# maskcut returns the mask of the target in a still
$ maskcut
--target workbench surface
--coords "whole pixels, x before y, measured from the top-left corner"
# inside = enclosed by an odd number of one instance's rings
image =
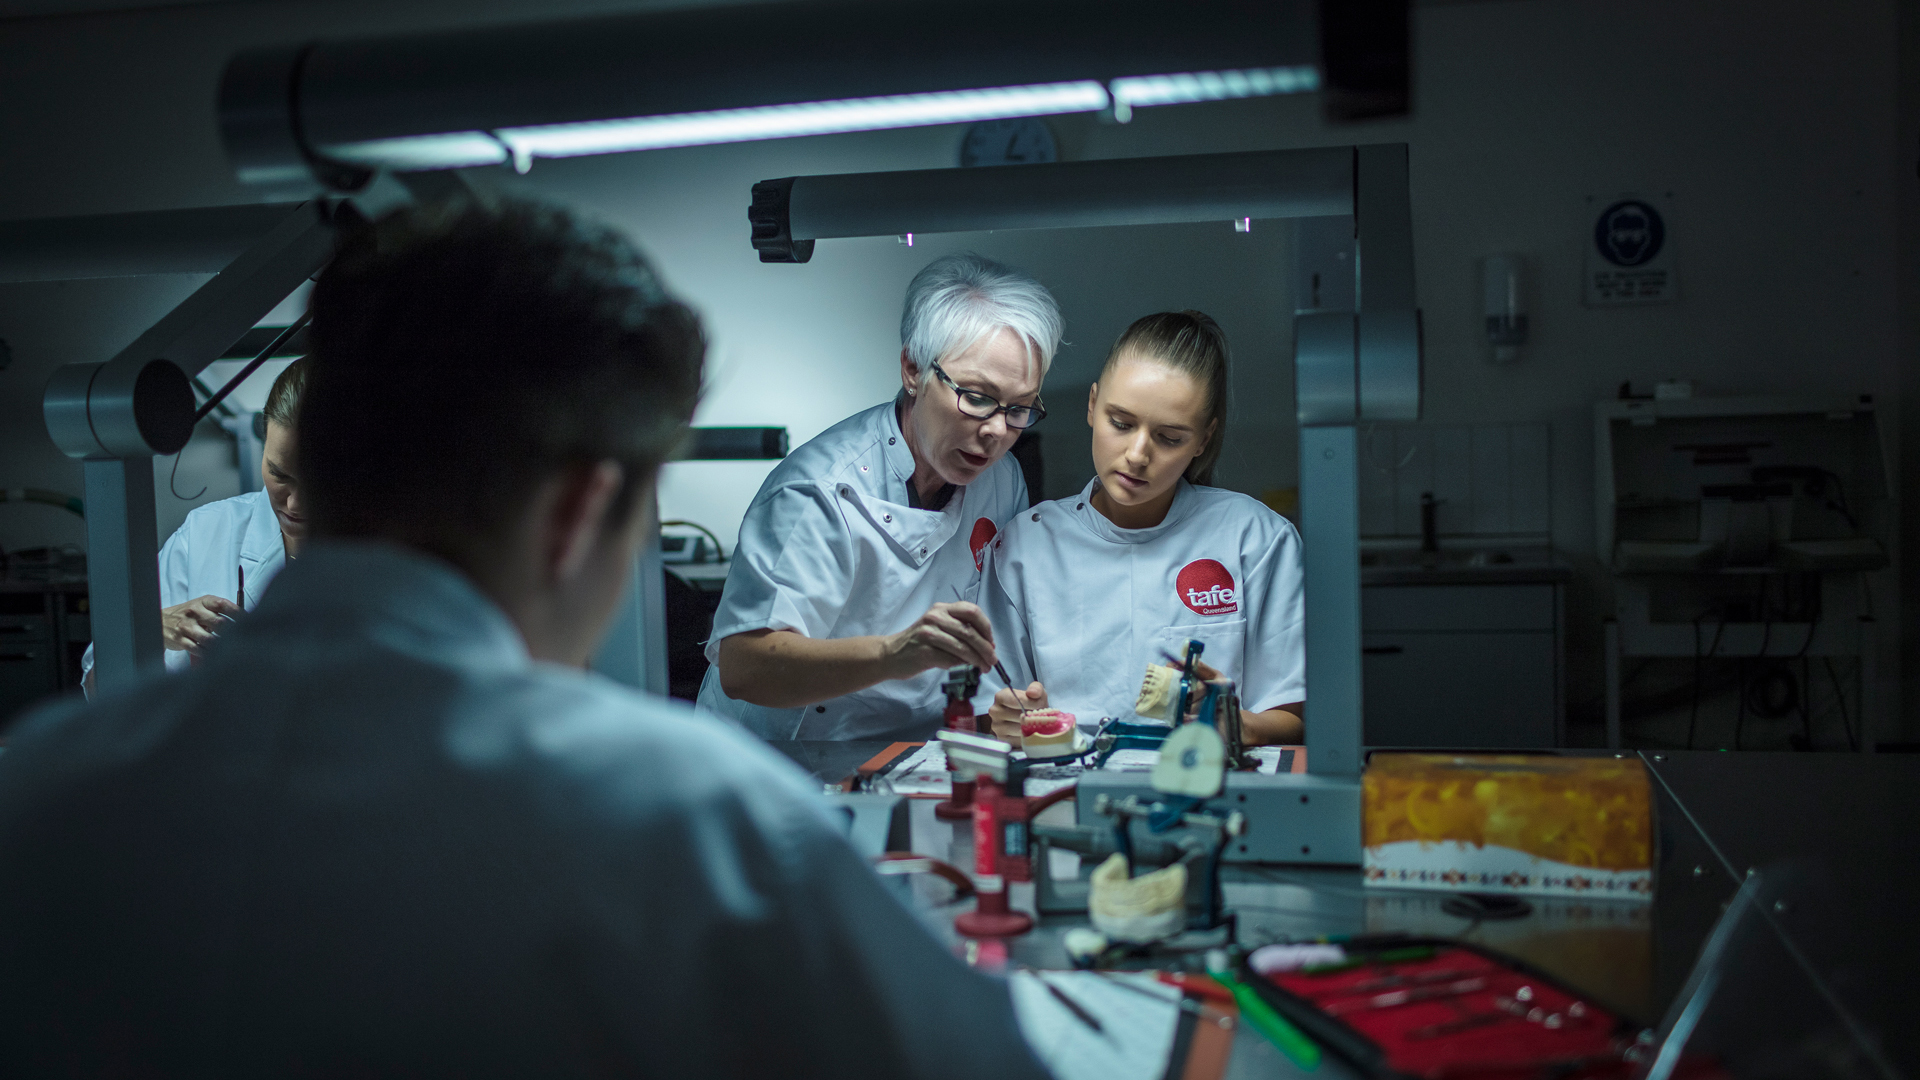
[[[1465,938],[1518,957],[1651,1028],[1681,992],[1703,945],[1750,868],[1761,871],[1772,930],[1786,940],[1770,991],[1815,1003],[1828,994],[1880,1039],[1894,1068],[1920,1076],[1920,1025],[1911,1022],[1920,997],[1920,935],[1912,917],[1920,907],[1920,814],[1912,804],[1920,789],[1920,757],[1718,752],[1642,754],[1655,779],[1658,862],[1653,903],[1532,897],[1533,914],[1513,921],[1474,924],[1440,910],[1446,893],[1364,888],[1358,868],[1228,866],[1223,875],[1227,904],[1239,914],[1240,941],[1252,945],[1291,936],[1392,932]],[[932,799],[910,802],[914,851],[971,870],[971,826],[935,819]],[[773,744],[822,781],[839,781],[888,744],[881,742],[799,742]],[[1046,969],[1070,966],[1060,940],[1067,929],[1087,924],[1084,916],[1050,916],[1010,945],[1010,963]],[[1248,1029],[1238,1032],[1228,1077],[1295,1075],[1289,1063]],[[939,936],[962,949],[951,920],[973,902],[952,903],[945,883],[915,879],[914,905]],[[1012,906],[1032,911],[1032,884],[1013,884]],[[1071,821],[1071,801],[1049,810],[1042,820]],[[1328,1060],[1317,1076],[1348,1076],[1337,1060]]]

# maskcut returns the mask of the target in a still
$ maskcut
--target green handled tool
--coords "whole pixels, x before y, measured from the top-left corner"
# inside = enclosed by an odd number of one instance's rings
[[[1265,1002],[1252,987],[1234,977],[1225,966],[1217,967],[1209,966],[1209,974],[1232,994],[1244,1021],[1277,1047],[1291,1062],[1301,1069],[1310,1071],[1316,1069],[1320,1061],[1321,1051],[1319,1046]]]

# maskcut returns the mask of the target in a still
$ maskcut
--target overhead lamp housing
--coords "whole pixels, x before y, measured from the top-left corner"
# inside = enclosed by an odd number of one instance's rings
[[[1137,107],[1309,91],[1320,86],[1318,16],[1312,0],[1193,0],[1174,7],[1152,0],[989,0],[954,8],[875,0],[714,7],[389,38],[299,44],[244,51],[230,61],[222,79],[218,109],[224,142],[242,181],[268,189],[354,189],[378,170],[415,171],[510,163],[526,169],[533,159],[1024,116],[1111,110],[1122,121]]]

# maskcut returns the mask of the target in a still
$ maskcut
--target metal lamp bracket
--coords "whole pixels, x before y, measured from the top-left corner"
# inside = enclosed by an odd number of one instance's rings
[[[1295,316],[1295,347],[1297,415],[1302,426],[1346,425],[1385,420],[1413,420],[1419,418],[1422,378],[1420,321],[1418,311],[1312,312]]]

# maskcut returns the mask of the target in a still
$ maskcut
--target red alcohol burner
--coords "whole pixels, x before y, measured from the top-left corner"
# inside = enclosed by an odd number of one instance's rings
[[[1022,792],[1022,768],[1010,769],[1011,793],[994,778],[980,774],[973,783],[974,880],[979,902],[975,911],[960,914],[955,921],[956,931],[970,937],[1010,937],[1028,932],[1034,923],[1026,913],[1010,910],[1006,883],[1010,880],[1030,880],[1027,801]]]
[[[975,773],[973,805],[974,879],[978,900],[977,909],[956,917],[955,929],[965,936],[983,938],[1009,937],[1028,932],[1034,923],[1030,915],[1009,909],[1008,883],[1032,881],[1035,872],[1046,873],[1046,868],[1032,862],[1031,821],[1049,807],[1074,795],[1074,787],[1066,787],[1044,796],[1030,798],[1023,793],[1028,762],[1011,757],[1002,749],[992,770]]]
[[[975,733],[979,730],[971,702],[979,687],[980,673],[978,669],[963,665],[949,668],[944,688],[947,700],[943,715],[944,727],[951,731]],[[951,797],[935,805],[934,812],[937,818],[952,821],[963,820],[972,815],[975,796],[975,785],[972,779],[963,780],[956,774],[951,778]],[[950,759],[947,767],[950,773],[957,773]]]

